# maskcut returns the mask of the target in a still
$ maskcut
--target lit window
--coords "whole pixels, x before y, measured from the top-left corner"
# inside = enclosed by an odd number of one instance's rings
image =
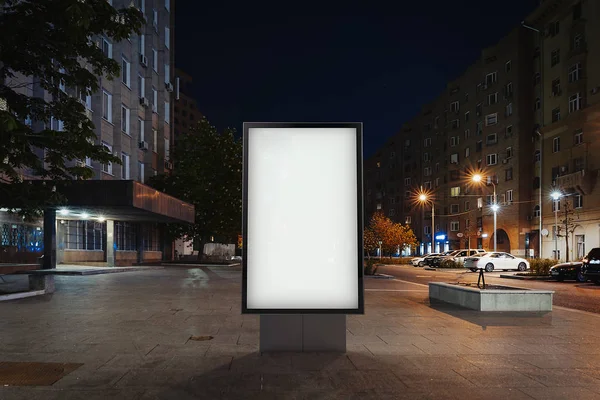
[[[451,197],[456,197],[460,196],[460,187],[452,187],[450,193]]]
[[[451,221],[451,231],[455,232],[459,230],[459,221]]]

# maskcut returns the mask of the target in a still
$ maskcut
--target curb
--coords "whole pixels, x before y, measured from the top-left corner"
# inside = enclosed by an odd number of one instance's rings
[[[437,271],[437,269],[436,268],[425,266],[427,267],[423,267],[424,270],[431,271]]]
[[[506,279],[527,280],[535,280],[546,281],[550,281],[551,279],[550,277],[540,276],[527,276],[507,275],[501,275],[498,277]]]
[[[376,279],[395,279],[395,277],[391,275],[383,274],[378,274],[374,275],[364,275],[365,278]]]

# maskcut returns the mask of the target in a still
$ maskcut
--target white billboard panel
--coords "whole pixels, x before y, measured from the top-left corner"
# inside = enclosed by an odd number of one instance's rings
[[[363,313],[362,250],[362,125],[358,123],[245,123],[244,128],[244,201],[243,264],[244,268],[243,291],[243,313]]]

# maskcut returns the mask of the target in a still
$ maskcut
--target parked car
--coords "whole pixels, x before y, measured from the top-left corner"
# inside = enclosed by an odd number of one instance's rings
[[[429,266],[436,267],[440,266],[442,262],[448,259],[453,259],[454,256],[459,253],[460,250],[453,250],[451,251],[447,251],[436,256],[426,259],[428,267]]]
[[[485,269],[486,272],[491,272],[494,270],[515,270],[524,271],[529,268],[529,262],[525,259],[516,257],[508,253],[502,252],[489,252],[473,257],[467,257],[465,260],[465,268],[469,269],[473,272],[475,272],[479,269]]]
[[[588,281],[582,271],[582,261],[577,261],[573,262],[567,262],[558,264],[550,268],[550,276],[558,281],[569,280],[575,280],[578,282],[584,282]]]
[[[460,250],[460,252],[454,256],[454,261],[457,262],[464,263],[465,258],[472,256],[480,255],[486,253],[486,250],[482,249],[466,249],[464,250]]]
[[[440,254],[438,253],[429,253],[431,254],[424,255],[411,259],[411,264],[416,267],[422,267],[426,265],[424,260],[428,257],[432,257]]]
[[[594,248],[590,250],[590,251],[582,261],[582,265],[581,269],[585,278],[592,281],[596,284],[600,284],[600,248]]]

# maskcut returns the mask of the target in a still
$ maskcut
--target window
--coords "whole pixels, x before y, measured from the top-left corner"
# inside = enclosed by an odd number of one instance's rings
[[[392,151],[391,153],[390,151],[390,158],[392,158],[392,159],[396,157],[396,153]]]
[[[125,222],[115,221],[114,224],[116,249],[122,251],[137,251],[137,226],[130,222]]]
[[[424,188],[427,190],[431,190],[432,189],[432,185],[431,181],[426,181],[424,184]]]
[[[506,202],[509,204],[513,202],[513,190],[507,190],[506,193]]]
[[[560,62],[560,49],[556,49],[551,52],[551,65],[552,67],[556,65]]]
[[[139,96],[140,98],[144,98],[145,96],[145,78],[140,75],[138,75],[138,80]]]
[[[460,212],[459,209],[459,204],[451,204],[451,214],[456,214]]]
[[[145,54],[145,36],[146,35],[143,34],[139,35],[139,49],[140,55],[144,56]]]
[[[89,89],[77,88],[77,95],[81,103],[85,105],[87,109],[91,110],[91,95],[87,94],[88,92],[89,94]]]
[[[470,155],[470,148],[468,147],[466,148],[465,149],[465,158],[468,158]]]
[[[455,232],[459,230],[459,221],[451,221],[451,231]]]
[[[431,176],[431,168],[429,167],[425,167],[424,170],[424,176]]]
[[[145,140],[145,135],[144,131],[145,127],[145,122],[143,119],[139,119],[138,117],[139,135],[139,140],[140,142]]]
[[[464,204],[464,211],[469,211],[470,209],[470,201],[465,201]]]
[[[513,151],[512,147],[507,147],[506,150],[506,158],[509,159],[513,157]]]
[[[153,26],[156,32],[157,30],[158,32],[158,11],[155,9],[153,9]]]
[[[164,138],[165,159],[166,160],[170,160],[170,143],[169,138]]]
[[[538,205],[537,204],[534,208],[534,217],[536,217],[536,218],[540,216],[540,206]]]
[[[483,143],[483,141],[477,141],[476,144],[476,152],[478,152],[482,151]]]
[[[435,178],[434,183],[434,184],[436,188],[439,187],[440,183],[440,178]]]
[[[464,133],[464,138],[467,139],[470,137],[470,130],[468,129],[466,129]]]
[[[573,50],[578,50],[583,47],[583,35],[579,34],[576,34],[573,39],[573,47],[572,45]]]
[[[494,196],[492,195],[486,195],[486,203],[487,205],[491,205],[494,204]]]
[[[497,124],[497,113],[492,114],[486,115],[485,120],[486,126],[494,125]]]
[[[505,128],[505,137],[512,137],[513,131],[513,127],[514,126],[510,125]]]
[[[66,93],[66,84],[64,80],[65,79],[60,79],[59,82],[59,88],[62,92]],[[66,70],[64,68],[60,68],[58,73],[65,74]]]
[[[431,138],[425,138],[424,141],[424,147],[428,147],[431,146]]]
[[[512,82],[509,82],[505,87],[505,94],[506,98],[508,98],[512,97],[513,93],[513,86]]]
[[[505,115],[507,116],[511,116],[513,113],[513,107],[512,103],[509,103],[505,108]]]
[[[431,230],[431,227],[429,226],[424,226],[424,233],[425,235],[429,235]]]
[[[574,208],[578,209],[583,207],[583,196],[579,194],[578,194],[574,196]]]
[[[130,109],[128,108],[124,105],[122,105],[121,110],[121,131],[127,134],[130,135]]]
[[[464,101],[466,104],[469,100],[469,93],[465,93]]]
[[[170,12],[170,0],[165,0],[165,9]]]
[[[487,98],[488,102],[488,105],[492,105],[497,103],[498,101],[498,94],[496,91],[495,93],[489,94]]]
[[[124,58],[122,58],[122,71],[121,69],[122,77],[122,81],[129,89],[131,86],[131,81],[130,76],[131,68],[130,62],[129,62]]]
[[[536,111],[541,109],[541,100],[538,96],[535,100],[534,106],[534,110]]]
[[[470,113],[468,110],[467,113],[466,111],[464,115],[465,121],[466,122],[468,122],[470,118]]]
[[[556,153],[560,151],[560,137],[557,137],[553,138],[553,153]]]
[[[581,63],[577,63],[569,67],[568,74],[569,82],[575,82],[580,80],[581,79],[582,65]]]
[[[451,121],[451,128],[453,129],[457,129],[460,125],[460,121],[457,119],[455,119]]]
[[[128,180],[130,179],[130,156],[126,153],[122,153],[121,159],[122,163],[121,179]]]
[[[450,143],[451,147],[453,147],[457,146],[460,142],[460,137],[458,136],[454,137],[451,137],[450,139]]]
[[[553,96],[557,96],[561,94],[561,89],[560,80],[561,79],[557,78],[552,81],[552,94]]]
[[[103,250],[104,223],[85,220],[66,220],[63,226],[64,230],[65,248],[69,250]]]
[[[395,209],[390,209],[389,212],[389,216],[394,216],[395,214]]]
[[[439,121],[440,117],[438,115],[434,120],[434,127],[436,130],[439,126]]]
[[[540,84],[541,82],[541,74],[538,72],[537,71],[534,75],[533,82],[534,86]]]
[[[483,207],[483,197],[482,199],[481,197],[477,199],[477,208],[480,209]]]
[[[574,144],[575,146],[580,145],[583,143],[583,130],[581,129],[579,129],[574,132]]]
[[[552,109],[552,122],[556,122],[560,121],[561,118],[560,109],[559,107]]]
[[[156,129],[152,129],[153,133],[153,150],[155,153],[158,152],[157,144],[158,142],[158,132]]]
[[[513,179],[513,169],[512,167],[505,170],[505,181],[509,181]]]
[[[165,112],[164,113],[164,120],[165,122],[170,124],[170,104],[169,102],[165,102],[164,105]]]
[[[569,112],[571,113],[580,110],[582,107],[582,97],[580,93],[577,93],[569,97]]]
[[[168,50],[170,47],[170,29],[169,27],[165,27],[165,46]]]
[[[103,91],[103,110],[102,108],[103,115],[102,115],[104,119],[111,123],[112,123],[112,95],[106,91]]]
[[[152,51],[152,67],[154,71],[158,73],[158,54],[157,50],[153,48]]]
[[[560,25],[559,21],[554,21],[550,23],[548,29],[548,33],[553,37],[560,33]]]
[[[166,64],[164,65],[165,83],[169,83],[170,81],[170,65],[168,64]]]
[[[505,63],[505,72],[510,72],[512,67],[510,59],[509,61]]]
[[[435,165],[435,170],[437,173],[440,169],[440,165],[441,164],[437,163]]]
[[[410,186],[411,184],[411,178],[409,177],[410,178],[405,178],[404,182],[405,186]]]
[[[459,110],[459,102],[457,101],[455,101],[450,104],[450,108],[451,112],[457,113]]]
[[[497,82],[497,72],[493,72],[491,73],[486,75],[486,79],[485,82],[488,86],[492,84]]]
[[[460,187],[452,187],[450,191],[450,196],[452,197],[456,197],[460,196]]]
[[[152,91],[153,96],[152,98],[153,112],[157,112],[158,94],[157,90],[153,86]]]
[[[497,163],[497,154],[495,153],[490,154],[486,155],[486,164],[489,166],[498,164]]]
[[[476,125],[476,135],[478,136],[482,134],[483,132],[483,122],[479,121]]]
[[[572,6],[573,19],[574,21],[580,19],[582,15],[582,4],[580,0],[579,2]],[[579,259],[583,257],[583,251],[581,257],[578,257]]]
[[[479,102],[476,106],[476,116],[481,116],[482,114],[482,104],[480,103]]]
[[[578,158],[574,158],[573,163],[574,168],[574,172],[578,172],[584,170],[584,158],[582,157],[576,157]]]
[[[497,142],[497,135],[496,133],[492,133],[492,134],[487,135],[486,142],[487,146],[488,145],[496,144]]]
[[[450,162],[452,164],[458,164],[459,160],[458,158],[458,154],[456,153],[452,154],[451,153]]]
[[[107,164],[103,164],[102,167],[102,171],[106,173],[111,175],[113,174],[112,167],[112,162],[108,162]],[[112,154],[112,146],[104,142],[102,142],[103,146],[105,147],[106,151]]]
[[[405,219],[405,224],[411,224],[411,216],[406,216]]]
[[[552,200],[552,211],[560,211],[561,207],[560,206],[560,199],[556,200]]]
[[[430,153],[423,153],[423,161],[425,162],[429,162],[431,160],[430,157]]]
[[[105,56],[112,59],[112,43],[110,42],[105,38],[103,38],[102,41],[102,51]]]

